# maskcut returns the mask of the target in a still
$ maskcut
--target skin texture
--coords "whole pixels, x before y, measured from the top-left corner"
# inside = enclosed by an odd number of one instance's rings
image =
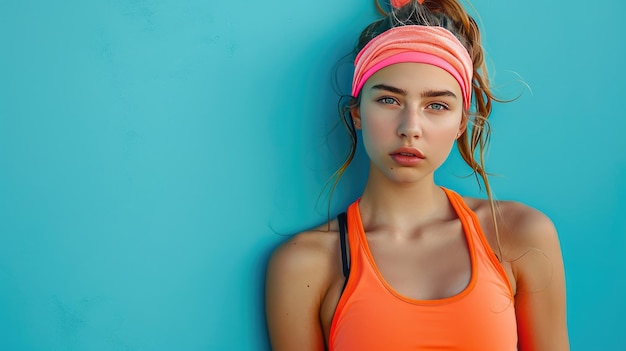
[[[471,274],[469,254],[459,220],[443,192],[434,182],[433,173],[447,158],[456,138],[467,127],[462,115],[462,101],[460,89],[454,78],[440,68],[419,63],[401,63],[384,68],[372,76],[363,88],[360,105],[351,111],[355,127],[361,131],[364,145],[370,161],[370,172],[359,206],[368,243],[377,266],[388,283],[401,294],[414,299],[437,299],[452,296],[462,291],[468,284]],[[337,222],[332,222],[295,235],[275,250],[268,264],[266,286],[266,305],[269,334],[273,350],[325,350],[334,311],[340,296],[344,280],[341,269]],[[498,219],[504,268],[514,291],[520,350],[569,350],[566,324],[564,271],[557,233],[551,221],[539,211],[519,203],[500,201]],[[498,252],[495,227],[488,201],[480,199],[465,198],[466,202],[477,215],[486,237],[494,252]],[[419,150],[423,158],[408,166],[398,162],[393,155],[401,146]]]

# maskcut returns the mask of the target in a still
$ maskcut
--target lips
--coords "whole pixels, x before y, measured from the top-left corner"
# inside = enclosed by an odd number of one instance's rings
[[[423,161],[425,157],[421,151],[415,148],[403,147],[394,151],[390,155],[393,161],[397,164],[404,167],[412,167],[417,165]]]
[[[415,157],[420,159],[424,159],[425,157],[421,151],[415,148],[405,147],[403,147],[396,150],[390,154],[391,156],[398,155],[396,156],[411,157]]]

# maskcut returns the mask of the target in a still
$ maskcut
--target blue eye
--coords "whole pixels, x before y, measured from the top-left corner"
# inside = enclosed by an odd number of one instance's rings
[[[383,97],[377,100],[377,101],[384,104],[396,104],[397,102],[394,98],[388,97]]]
[[[434,110],[439,111],[447,110],[449,109],[447,105],[440,103],[432,103],[434,104],[430,104],[429,107],[430,108]]]

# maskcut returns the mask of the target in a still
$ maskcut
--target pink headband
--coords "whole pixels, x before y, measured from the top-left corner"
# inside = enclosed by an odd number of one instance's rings
[[[399,8],[410,2],[410,0],[391,0],[391,5],[396,8]],[[423,4],[424,0],[419,0],[417,1],[421,4]]]
[[[473,64],[468,52],[458,39],[449,31],[442,27],[414,25],[409,25],[391,28],[373,39],[360,51],[355,60],[355,69],[352,87],[352,96],[357,97],[366,81],[375,73],[382,68],[398,63],[410,62],[430,64],[442,68],[453,76],[460,85],[463,97],[464,108],[469,108],[471,101],[471,83],[473,75]]]

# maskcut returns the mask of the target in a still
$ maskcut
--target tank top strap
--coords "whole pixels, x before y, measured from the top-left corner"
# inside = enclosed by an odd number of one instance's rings
[[[482,260],[484,264],[491,266],[508,285],[512,297],[513,294],[512,289],[507,275],[495,254],[493,249],[487,240],[481,226],[477,216],[465,202],[459,194],[452,190],[442,187],[451,203],[464,227],[469,228],[472,239],[474,243],[474,249],[476,250],[477,258]]]
[[[350,205],[347,210],[347,237],[351,266],[351,270],[354,269],[360,270],[359,265],[360,261],[357,256],[360,254],[363,248],[362,241],[366,239],[360,235],[365,233],[363,231],[358,205],[359,207],[360,197]],[[352,267],[356,264],[357,268]]]
[[[484,240],[484,235],[477,217],[475,214],[464,201],[460,195],[454,191],[446,188],[442,187],[455,211],[459,219],[462,223],[464,228],[468,228],[470,231],[473,239]]]

